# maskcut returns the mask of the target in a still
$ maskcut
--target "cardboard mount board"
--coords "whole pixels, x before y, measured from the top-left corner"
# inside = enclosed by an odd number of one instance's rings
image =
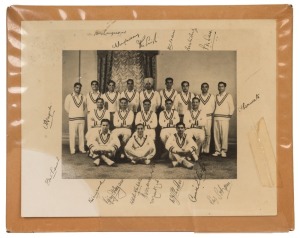
[[[70,7],[10,6],[7,11],[7,109],[8,113],[7,120],[8,145],[7,156],[7,231],[12,232],[105,231],[183,231],[206,232],[286,232],[294,229],[293,175],[292,138],[292,5],[262,5],[260,6],[218,6],[164,7],[159,6],[147,7],[137,6],[115,7]],[[274,36],[273,40],[268,27],[264,33],[258,32],[258,38],[270,37],[270,45],[274,44],[275,50],[269,56],[259,55],[261,62],[275,60],[274,68],[269,71],[274,73],[274,83],[271,87],[274,93],[274,101],[261,105],[267,112],[269,103],[273,105],[276,110],[271,111],[275,116],[273,134],[270,128],[271,123],[267,117],[253,122],[253,130],[248,133],[249,143],[247,148],[252,152],[251,161],[257,170],[253,179],[259,181],[262,187],[272,190],[276,189],[275,197],[276,207],[271,211],[265,211],[260,214],[243,215],[236,211],[220,214],[217,208],[211,210],[212,214],[200,215],[202,211],[196,210],[194,216],[191,208],[187,214],[183,211],[170,215],[168,211],[162,215],[148,215],[145,211],[144,216],[137,212],[138,216],[122,214],[117,216],[101,215],[60,215],[31,215],[27,189],[27,179],[32,182],[30,174],[23,173],[23,178],[21,171],[27,171],[27,160],[22,157],[26,143],[32,139],[26,128],[28,112],[35,114],[35,105],[26,105],[31,99],[27,97],[26,90],[35,90],[34,86],[26,88],[32,83],[41,86],[40,90],[51,95],[43,83],[43,73],[39,81],[27,81],[29,77],[33,75],[28,69],[35,62],[30,60],[30,53],[26,49],[31,41],[36,44],[37,54],[44,55],[43,44],[54,42],[56,37],[68,40],[69,32],[78,33],[72,24],[82,27],[83,34],[91,22],[96,20],[117,21],[131,20],[139,24],[139,20],[145,20],[150,32],[154,32],[156,28],[163,27],[170,21],[192,21],[205,20],[209,24],[226,24],[219,27],[226,32],[230,24],[232,32],[238,28],[235,24],[248,24],[242,21],[263,21],[270,25],[275,21]],[[44,28],[44,23],[48,27],[52,24],[58,27],[56,30],[64,29],[62,35],[52,35],[52,30],[44,29],[41,34],[45,34],[50,42],[40,42],[31,37],[30,32]],[[252,104],[238,100],[236,109],[239,119],[243,117],[242,111],[250,110]],[[190,45],[183,45],[177,49],[189,51],[192,46],[193,34],[200,34],[201,29],[193,30],[187,36]],[[123,40],[119,40],[119,50],[131,50],[129,41],[133,38]],[[237,75],[247,68],[239,69],[246,56],[240,61],[239,51],[237,51]],[[58,179],[58,174],[54,180],[53,168],[58,166],[52,164],[50,169],[51,187]],[[36,145],[36,151],[46,156],[45,145],[41,146]],[[154,50],[151,45],[156,39],[149,39],[144,50]],[[58,208],[45,200],[42,206],[49,206],[50,211]],[[47,65],[38,72],[51,73],[51,66]],[[160,26],[150,23],[155,20],[163,20],[167,21]],[[247,32],[240,32],[236,37],[247,41],[247,37],[242,38]],[[76,44],[70,41],[68,50],[76,49]],[[251,177],[248,182],[243,185],[246,192],[247,186],[251,189]],[[81,45],[77,50],[90,50],[87,45]],[[127,23],[128,28],[122,31],[131,32],[131,26]],[[232,193],[238,199],[240,191]],[[54,52],[61,50],[53,44]],[[189,203],[181,202],[189,210]],[[36,191],[32,195],[32,201],[35,201]],[[257,99],[262,100],[264,94],[260,94]],[[240,161],[238,156],[238,181]],[[99,35],[109,32],[108,28]],[[227,49],[224,44],[219,50]],[[271,144],[273,136],[276,144]],[[240,85],[236,88],[238,96]],[[262,73],[262,77],[270,77]],[[167,38],[166,46],[170,43]],[[127,209],[132,209],[129,204]],[[38,35],[33,37],[44,37]],[[98,28],[88,28],[94,30]],[[91,186],[91,190],[96,187]]]

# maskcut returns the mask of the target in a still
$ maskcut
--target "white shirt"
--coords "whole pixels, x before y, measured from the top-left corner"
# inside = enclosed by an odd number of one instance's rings
[[[180,115],[184,115],[191,107],[191,102],[195,95],[191,92],[189,92],[186,94],[182,92],[179,92],[175,98],[174,102],[174,106],[175,110],[177,110]]]
[[[106,107],[109,112],[114,112],[118,110],[119,100],[119,96],[121,95],[117,92],[107,92],[105,93],[101,96],[105,102]]]
[[[206,118],[207,120],[206,113],[202,110],[189,110],[184,116],[184,117],[183,121],[187,129],[189,128],[193,128],[204,127],[206,124]]]
[[[165,110],[165,100],[167,99],[171,99],[173,102],[174,104],[174,100],[177,94],[178,94],[176,90],[175,89],[171,89],[169,92],[167,89],[164,89],[160,91],[161,100],[161,104]],[[173,106],[174,108],[174,105]]]
[[[213,113],[214,113],[215,109],[215,96],[209,93],[207,93],[207,95],[200,94],[199,96],[200,102],[200,109],[206,112],[207,116],[207,117],[211,118]]]
[[[151,105],[150,110],[156,112],[158,107],[161,105],[161,100],[160,96],[158,92],[153,90],[152,90],[149,94],[147,90],[145,90],[140,92],[140,102],[141,110],[144,110],[143,106],[143,102],[145,99],[149,99],[151,101]]]
[[[64,106],[66,111],[69,115],[69,119],[70,121],[79,120],[85,120],[86,98],[81,94],[80,94],[77,96],[74,92],[66,96]]]
[[[230,120],[231,117],[235,109],[232,96],[228,93],[227,92],[223,92],[221,96],[219,93],[216,97],[216,108],[214,116],[215,121],[216,120]]]
[[[133,112],[137,112],[138,107],[140,103],[139,98],[139,91],[138,93],[135,89],[131,91],[129,91],[126,89],[125,91],[121,93],[120,98],[126,98],[128,101],[128,106],[129,110],[132,110]]]
[[[87,111],[90,112],[91,112],[95,109],[97,108],[96,102],[97,98],[100,98],[101,97],[101,93],[98,91],[96,92],[90,91],[86,96]]]
[[[102,119],[106,119],[110,120],[110,114],[107,110],[103,108],[102,110],[96,109],[94,109],[94,110],[90,112],[90,117],[89,119],[91,123],[89,123],[93,126],[100,126],[101,122]]]
[[[145,128],[150,129],[154,129],[156,128],[158,124],[157,119],[157,114],[152,111],[148,111],[148,113],[142,110],[143,111],[138,112],[136,116],[135,123],[136,125],[140,123],[143,124],[144,124]]]
[[[162,128],[175,127],[176,125],[180,120],[178,113],[176,110],[173,109],[169,112],[165,110],[160,112],[159,119],[159,124]]]
[[[133,124],[134,118],[134,112],[128,109],[126,110],[118,110],[114,115],[113,123],[115,127],[119,128],[124,127],[131,126]]]

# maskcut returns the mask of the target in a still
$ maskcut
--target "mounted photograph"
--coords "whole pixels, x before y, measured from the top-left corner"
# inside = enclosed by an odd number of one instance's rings
[[[152,178],[163,179],[194,179],[199,169],[205,169],[205,179],[237,179],[237,116],[236,112],[237,94],[237,75],[236,70],[237,62],[236,51],[122,51],[98,50],[94,51],[70,50],[64,50],[62,58],[62,105],[64,109],[62,115],[62,179],[147,179],[151,173]]]

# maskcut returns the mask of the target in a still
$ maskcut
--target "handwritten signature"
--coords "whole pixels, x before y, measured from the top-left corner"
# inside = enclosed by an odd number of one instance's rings
[[[155,33],[153,37],[144,35],[141,39],[136,40],[137,45],[138,43],[139,49],[142,48],[147,47],[149,45],[153,45],[157,43],[157,33]]]
[[[201,44],[199,44],[200,47],[205,50],[213,50],[215,42],[216,40],[217,42],[217,35],[216,31],[210,30],[207,34],[203,35],[203,40],[205,41]]]
[[[168,42],[168,46],[167,49],[169,50],[173,50],[173,41],[175,34],[175,30],[173,30],[171,37]]]
[[[119,200],[124,198],[126,197],[126,193],[123,188],[122,190],[121,184],[122,185],[124,181],[123,179],[121,180],[120,180],[116,186],[112,186],[110,190],[108,190],[108,196],[103,197],[104,202],[110,205],[112,205],[119,201]]]
[[[212,205],[214,205],[224,198],[225,196],[227,200],[229,197],[232,186],[233,185],[229,182],[228,182],[222,186],[218,185],[219,186],[214,187],[214,195],[208,195],[207,198]]]
[[[126,34],[126,30],[124,31],[108,31],[108,29],[117,21],[115,20],[113,21],[107,24],[109,25],[103,30],[96,30],[94,34],[94,36],[99,35],[104,36],[108,35],[112,36],[115,35],[119,35]]]
[[[192,44],[195,32],[196,33],[198,33],[198,29],[197,28],[193,28],[189,34],[188,41],[187,39],[188,43],[185,47],[186,50],[189,51],[190,51]]]
[[[139,38],[139,34],[135,34],[137,35],[130,36],[129,38],[125,38],[123,41],[119,41],[115,42],[112,46],[112,48],[118,48],[124,45],[127,45],[127,43],[136,38]]]
[[[60,161],[58,157],[56,157],[56,163],[54,167],[50,167],[50,171],[49,178],[48,176],[45,180],[45,183],[48,185],[50,185],[51,181],[55,178],[57,172],[58,164],[59,166],[59,161]]]
[[[191,186],[195,189],[194,190],[193,193],[188,195],[189,200],[193,202],[197,202],[198,191],[200,187],[201,182],[199,181],[205,181],[206,175],[206,169],[204,164],[203,163],[199,163],[200,169],[197,169],[196,172],[196,176],[195,181],[196,183]]]
[[[47,117],[43,120],[43,127],[46,129],[51,129],[52,127],[54,117],[55,111],[53,110],[52,112],[52,106],[49,106],[48,109],[48,113]]]
[[[161,198],[161,193],[159,192],[162,188],[162,185],[159,180],[156,179],[156,181],[155,179],[156,183],[153,187],[154,192],[151,198],[150,204],[154,203],[155,199],[157,199]]]
[[[188,197],[190,201],[194,202],[198,201],[197,200],[198,191],[200,187],[200,181],[199,179],[195,179],[196,184],[191,186],[195,188],[194,194],[189,194]]]
[[[105,181],[105,179],[101,180],[99,180],[99,183],[96,189],[95,194],[88,199],[88,200],[91,204],[95,199],[99,197],[99,191],[101,186]]]
[[[250,105],[254,103],[258,100],[260,99],[260,95],[258,94],[257,93],[255,97],[251,102],[247,103],[243,103],[241,104],[243,105],[239,106],[238,111],[240,112],[247,109]]]
[[[173,180],[173,184],[176,186],[170,188],[169,200],[173,203],[177,203],[175,204],[180,205],[179,199],[180,191],[182,190],[184,183],[182,180]]]
[[[142,179],[138,179],[138,180],[135,185],[133,191],[131,195],[130,202],[132,204],[134,204],[137,196],[139,193],[140,192]]]

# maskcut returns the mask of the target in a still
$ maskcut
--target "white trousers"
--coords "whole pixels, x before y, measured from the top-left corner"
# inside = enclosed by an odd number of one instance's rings
[[[215,120],[214,123],[214,134],[215,150],[219,152],[222,150],[225,152],[227,152],[228,148],[228,140],[229,124],[229,120]]]
[[[91,122],[92,113],[94,112],[88,112],[87,115],[87,126],[88,130],[94,126],[94,122],[92,120]]]
[[[78,133],[79,145],[79,150],[81,151],[85,151],[84,148],[84,129],[85,123],[83,120],[80,120],[76,121],[69,121],[69,137],[70,153],[75,153],[75,144],[76,136]]]
[[[153,153],[153,156],[147,159],[152,159],[155,154],[154,149],[155,148],[138,148],[133,150],[129,149],[125,146],[125,153],[128,158],[132,160],[137,160],[146,159],[144,158],[149,157],[150,154]]]
[[[126,144],[130,138],[132,133],[130,129],[126,128],[115,128],[112,132],[112,137],[121,137],[121,142],[124,144]]]
[[[206,127],[206,133],[207,137],[206,139],[206,143],[203,144],[203,148],[202,148],[204,153],[208,153],[210,152],[210,148],[211,134],[212,118],[210,117],[207,118]]]
[[[190,136],[195,138],[196,139],[195,141],[197,145],[197,149],[196,154],[199,155],[200,151],[200,150],[205,139],[205,133],[204,129],[192,128],[186,130],[186,134]]]
[[[166,142],[171,135],[176,133],[176,128],[163,128],[162,130],[161,128],[160,137],[164,145],[166,144]]]

